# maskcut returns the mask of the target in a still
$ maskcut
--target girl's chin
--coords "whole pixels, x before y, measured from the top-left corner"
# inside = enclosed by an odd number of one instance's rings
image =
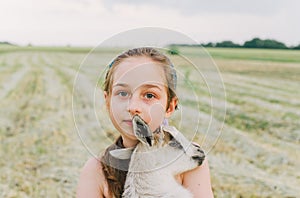
[[[126,129],[128,130],[124,129],[122,130],[121,134],[131,139],[137,140],[135,139],[137,139],[133,132],[133,131],[132,127],[130,130]]]
[[[126,146],[131,146],[129,147],[136,145],[138,141],[138,139],[133,134],[123,133],[121,135],[123,139],[123,143],[126,144],[128,145]],[[130,145],[127,144],[129,143]],[[126,142],[128,143],[125,143]]]

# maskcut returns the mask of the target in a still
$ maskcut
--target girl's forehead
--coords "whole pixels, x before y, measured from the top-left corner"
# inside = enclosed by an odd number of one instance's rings
[[[166,76],[163,67],[165,66],[164,65],[154,61],[149,58],[145,57],[131,57],[125,59],[116,66],[113,77],[113,84],[126,84],[130,85],[137,86],[144,84],[152,84],[150,83],[156,84],[160,84],[165,87],[166,81]]]
[[[139,67],[143,65],[152,65],[152,66],[156,65],[160,65],[159,63],[152,60],[151,58],[143,56],[138,56],[136,57],[132,57],[126,58],[122,60],[121,61],[118,65],[117,68],[117,70],[131,70],[136,67]]]

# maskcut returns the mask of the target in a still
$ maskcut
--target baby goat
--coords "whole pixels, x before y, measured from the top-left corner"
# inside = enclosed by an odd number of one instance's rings
[[[133,151],[130,162],[127,176],[122,197],[127,198],[149,198],[160,197],[169,198],[173,197],[186,198],[192,197],[192,194],[175,180],[175,176],[186,171],[193,169],[201,165],[205,157],[205,155],[198,145],[192,144],[174,127],[168,126],[164,126],[152,133],[148,125],[136,114],[133,119],[133,127],[134,133],[138,140],[140,141]],[[114,155],[116,156],[119,151],[116,149]]]

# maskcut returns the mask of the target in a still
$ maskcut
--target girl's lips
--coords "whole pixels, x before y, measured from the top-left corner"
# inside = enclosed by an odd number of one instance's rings
[[[132,124],[132,120],[123,120],[123,122],[130,126],[134,125]]]

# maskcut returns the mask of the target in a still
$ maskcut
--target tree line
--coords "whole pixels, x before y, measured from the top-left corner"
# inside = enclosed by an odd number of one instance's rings
[[[250,40],[245,42],[244,43],[243,45],[237,44],[229,40],[227,40],[220,42],[215,43],[211,42],[197,45],[181,44],[176,46],[194,46],[213,47],[232,48],[256,48],[275,49],[300,49],[300,44],[296,46],[287,47],[284,43],[271,39],[265,39],[265,40],[258,38],[254,38]]]
[[[211,42],[200,44],[196,44],[192,45],[188,44],[173,44],[169,45],[174,47],[177,46],[198,46],[209,47],[236,48],[256,48],[275,49],[300,49],[300,44],[296,46],[287,47],[284,43],[271,39],[267,39],[263,40],[259,38],[252,38],[254,39],[244,42],[244,44],[243,45],[237,44],[229,40],[227,40],[220,42],[215,43]],[[10,45],[16,45],[9,42],[3,41],[5,42],[1,42],[0,40],[0,46],[1,44]]]

